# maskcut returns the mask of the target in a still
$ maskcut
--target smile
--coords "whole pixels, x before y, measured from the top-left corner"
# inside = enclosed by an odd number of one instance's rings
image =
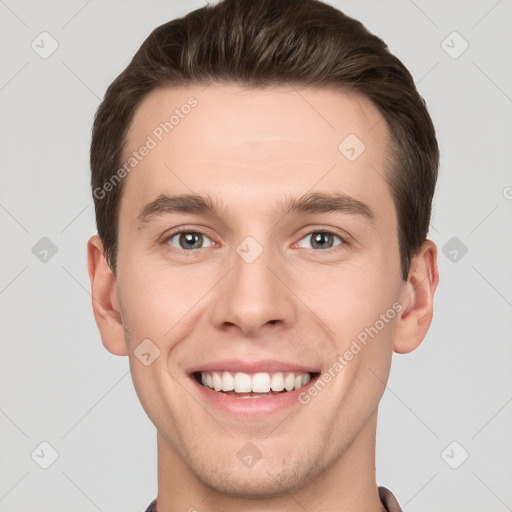
[[[243,372],[219,371],[209,371],[207,372],[195,372],[195,378],[204,386],[214,391],[224,393],[241,398],[254,398],[270,396],[276,393],[284,393],[299,389],[309,383],[312,378],[312,374],[307,372],[294,372],[286,371],[270,373],[260,372],[251,374]]]
[[[317,381],[321,373],[319,364],[308,366],[295,362],[273,359],[248,360],[240,359],[227,359],[207,362],[184,369],[190,378],[198,400],[205,410],[218,410],[221,414],[233,417],[256,418],[260,421],[273,421],[271,414],[276,413],[284,414],[292,408],[298,405],[302,406],[298,400],[299,394],[304,392]]]

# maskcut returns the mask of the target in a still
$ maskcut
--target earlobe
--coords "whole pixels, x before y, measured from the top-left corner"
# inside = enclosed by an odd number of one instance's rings
[[[91,286],[92,304],[94,316],[100,332],[103,344],[108,351],[116,355],[127,355],[126,344],[118,294],[118,288],[115,277],[108,265],[106,260],[102,241],[99,236],[95,235],[90,238],[88,242],[87,249],[88,269]]]
[[[394,351],[398,353],[407,353],[417,348],[423,340],[431,324],[433,313],[433,301],[439,278],[437,263],[437,246],[430,240],[426,240],[413,258],[411,262],[408,280],[404,283],[401,301],[404,308],[396,325],[394,345]]]

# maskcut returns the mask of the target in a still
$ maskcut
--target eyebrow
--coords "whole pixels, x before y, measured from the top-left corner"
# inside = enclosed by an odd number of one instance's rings
[[[292,213],[311,214],[336,212],[346,214],[360,216],[374,225],[376,218],[374,211],[364,202],[342,193],[317,193],[308,193],[300,197],[294,197],[286,196],[284,201],[278,204],[274,212],[278,216],[283,217]],[[214,200],[208,195],[203,196],[194,194],[174,195],[160,194],[157,198],[144,206],[137,217],[139,230],[156,218],[170,214],[181,214],[185,213],[200,214],[220,217],[228,211],[228,206]]]

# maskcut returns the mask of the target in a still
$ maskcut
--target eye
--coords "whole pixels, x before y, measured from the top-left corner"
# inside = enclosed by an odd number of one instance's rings
[[[203,241],[208,240],[211,242],[205,246],[210,246],[214,244],[207,236],[202,233],[193,231],[181,231],[173,234],[166,239],[165,242],[173,247],[180,249],[187,250],[191,250],[203,248]]]
[[[297,244],[299,247],[303,247],[324,250],[328,250],[332,248],[345,243],[345,242],[340,236],[328,231],[313,231],[307,235]],[[310,247],[303,245],[303,240],[307,240],[311,240]],[[335,238],[342,242],[333,246],[333,242]]]

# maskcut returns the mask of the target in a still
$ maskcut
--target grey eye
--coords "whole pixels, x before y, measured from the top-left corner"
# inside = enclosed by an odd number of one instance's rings
[[[301,247],[317,249],[329,249],[333,247],[333,242],[336,237],[342,244],[344,242],[339,236],[333,233],[326,231],[314,231],[305,236],[298,245]],[[311,240],[310,247],[302,245],[302,240],[308,240],[309,239]]]
[[[203,234],[198,232],[188,231],[184,231],[175,234],[168,238],[168,242],[171,246],[186,250],[192,250],[202,248],[204,240],[211,240]],[[177,246],[176,242],[172,243],[177,237]]]

